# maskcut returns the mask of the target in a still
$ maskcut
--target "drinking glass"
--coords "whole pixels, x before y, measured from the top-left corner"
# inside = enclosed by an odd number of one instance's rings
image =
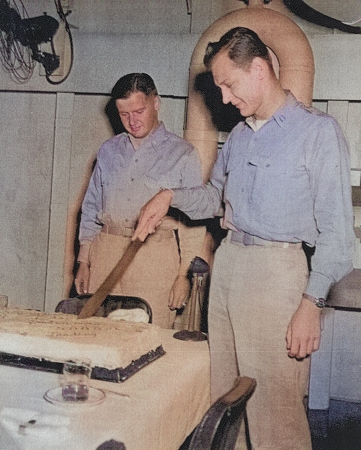
[[[91,361],[88,359],[82,358],[84,359],[73,359],[65,362],[63,368],[63,377],[64,377],[62,389],[62,396],[65,401],[85,401],[88,399],[89,391],[89,382],[91,374]]]

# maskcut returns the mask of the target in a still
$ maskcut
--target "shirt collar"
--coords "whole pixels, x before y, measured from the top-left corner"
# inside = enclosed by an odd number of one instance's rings
[[[158,136],[162,136],[164,134],[165,128],[164,124],[161,120],[159,123],[159,126],[152,131],[147,137],[146,140],[153,140],[157,138]]]
[[[282,105],[273,115],[270,119],[261,121],[255,120],[253,116],[245,118],[245,121],[251,129],[255,132],[259,130],[264,124],[273,119],[275,120],[280,127],[284,127],[286,124],[288,116],[288,108],[296,105],[299,103],[290,90],[284,90],[287,95],[285,101]]]
[[[245,119],[245,121],[254,132],[258,131],[269,119],[263,120],[258,120],[253,117],[255,116],[250,116]]]
[[[163,137],[165,131],[165,127],[163,122],[161,120],[158,127],[154,129],[151,133],[144,138],[143,139],[141,144],[139,148],[148,143],[149,142],[155,143],[161,140]],[[127,133],[127,135],[130,141],[131,141],[131,137],[130,133]]]
[[[287,122],[287,120],[289,113],[289,108],[295,106],[299,103],[291,91],[287,90],[285,90],[285,91],[287,95],[286,99],[282,106],[274,113],[273,117],[277,124],[281,127],[285,127]]]

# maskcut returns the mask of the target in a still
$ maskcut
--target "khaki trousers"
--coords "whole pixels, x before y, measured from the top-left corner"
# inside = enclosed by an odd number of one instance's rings
[[[295,247],[283,248],[252,246],[229,242],[224,240],[216,253],[211,284],[209,306],[209,332],[211,359],[211,376],[212,402],[232,387],[234,380],[238,374],[253,377],[257,380],[256,391],[248,403],[247,410],[252,448],[256,450],[270,449],[277,450],[312,450],[311,441],[307,418],[303,401],[308,387],[309,365],[309,358],[299,361],[288,357],[285,339],[287,327],[300,302],[307,281],[308,273],[306,259],[302,248]]]
[[[148,302],[152,309],[153,323],[165,328],[172,328],[176,313],[168,308],[169,293],[178,274],[180,261],[177,242],[173,230],[160,230],[156,233],[148,237],[137,253],[134,259],[110,294],[119,295],[140,297]],[[130,238],[101,232],[96,238],[92,245],[90,252],[90,273],[89,292],[93,294],[106,278],[122,256],[130,243]]]

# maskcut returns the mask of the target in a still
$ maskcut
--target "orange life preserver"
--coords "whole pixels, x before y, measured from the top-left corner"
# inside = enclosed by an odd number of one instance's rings
[[[213,23],[202,35],[193,52],[190,65],[188,101],[186,127],[184,135],[199,151],[202,164],[204,181],[208,179],[217,154],[218,131],[213,123],[210,112],[205,104],[202,94],[198,92],[195,86],[196,77],[205,71],[203,60],[206,48],[209,42],[219,41],[220,37],[232,28],[240,26],[249,28],[256,32],[264,43],[269,47],[277,58],[279,67],[279,79],[283,88],[291,90],[297,99],[309,106],[312,101],[314,74],[314,62],[313,53],[307,38],[297,24],[283,14],[271,9],[259,7],[251,7],[230,12]]]

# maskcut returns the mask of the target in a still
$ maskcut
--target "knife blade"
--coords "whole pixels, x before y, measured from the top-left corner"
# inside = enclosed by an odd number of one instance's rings
[[[107,296],[124,273],[137,253],[143,242],[137,239],[132,241],[114,268],[95,293],[91,296],[78,315],[78,319],[84,319],[93,316],[102,304]]]

